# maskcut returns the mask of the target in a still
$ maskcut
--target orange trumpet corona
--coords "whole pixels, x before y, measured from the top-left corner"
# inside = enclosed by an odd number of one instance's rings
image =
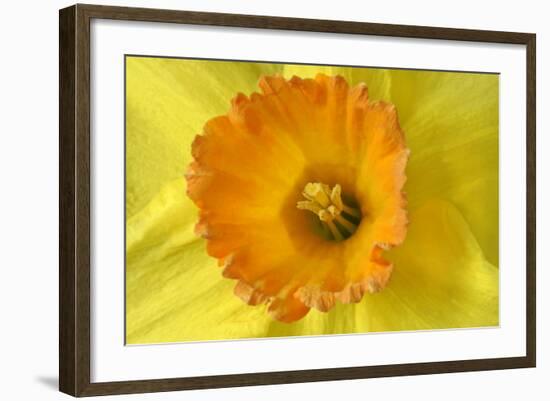
[[[250,305],[267,304],[269,313],[278,321],[291,322],[301,319],[312,308],[328,312],[338,301],[342,303],[358,303],[366,293],[379,291],[387,285],[393,266],[384,258],[383,251],[403,243],[407,229],[406,199],[402,190],[406,179],[405,169],[409,153],[393,104],[370,101],[366,85],[349,86],[343,77],[318,74],[314,79],[294,78],[287,80],[280,76],[263,77],[259,84],[261,91],[248,97],[242,94],[236,96],[228,113],[209,120],[194,141],[192,151],[194,159],[187,172],[188,194],[201,211],[195,231],[207,240],[207,253],[219,261],[225,277],[236,280],[235,294]]]

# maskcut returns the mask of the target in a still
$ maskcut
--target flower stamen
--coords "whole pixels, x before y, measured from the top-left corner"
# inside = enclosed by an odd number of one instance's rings
[[[332,239],[336,241],[341,241],[349,237],[356,231],[357,227],[356,221],[361,218],[361,213],[358,209],[345,204],[342,199],[341,186],[338,184],[331,188],[327,185],[322,183],[307,183],[302,191],[302,195],[306,200],[297,202],[296,207],[301,210],[307,210],[317,215],[322,224],[329,229]]]

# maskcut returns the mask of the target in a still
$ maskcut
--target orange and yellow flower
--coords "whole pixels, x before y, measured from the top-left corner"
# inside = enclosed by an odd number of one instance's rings
[[[498,324],[498,75],[286,65],[129,57],[127,61],[127,343],[139,343],[364,332],[488,326]]]
[[[234,293],[250,305],[269,303],[268,312],[277,320],[291,322],[301,318],[313,307],[326,313],[338,301],[345,303],[359,302],[365,292],[374,292],[386,287],[393,266],[383,256],[383,251],[403,242],[406,231],[405,199],[402,190],[408,153],[394,106],[383,102],[370,102],[365,84],[350,88],[344,78],[317,75],[315,79],[285,79],[281,76],[263,77],[259,83],[262,93],[253,93],[250,97],[240,94],[234,98],[230,113],[207,121],[203,135],[195,137],[192,148],[194,159],[187,177],[189,195],[201,210],[197,232],[207,240],[207,252],[221,262],[224,276],[238,280]]]

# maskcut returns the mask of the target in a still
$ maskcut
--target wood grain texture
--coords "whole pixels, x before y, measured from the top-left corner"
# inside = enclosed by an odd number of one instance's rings
[[[400,376],[406,376],[474,371],[507,369],[531,367],[526,358],[520,357],[516,358],[505,358],[408,364],[322,369],[275,372],[182,378],[116,382],[94,383],[79,395],[89,396],[154,392],[250,386],[308,382],[348,380]]]
[[[59,139],[60,161],[60,185],[59,204],[60,228],[59,359],[59,387],[62,392],[75,396],[84,396],[228,387],[411,375],[534,367],[536,362],[536,303],[535,232],[536,208],[535,198],[536,112],[536,39],[534,34],[352,22],[163,10],[89,5],[77,5],[59,11],[60,69],[60,135]],[[527,281],[526,324],[526,356],[522,357],[342,368],[244,374],[115,382],[91,383],[90,378],[90,97],[90,18],[174,23],[249,28],[264,28],[285,30],[432,39],[519,44],[527,46],[527,58],[527,242],[526,277]]]
[[[527,135],[526,139],[527,143],[527,174],[526,179],[527,185],[526,202],[527,208],[526,231],[526,280],[527,290],[526,308],[527,358],[530,362],[530,366],[536,366],[536,36],[533,34],[528,37],[527,46],[527,74],[526,78],[527,98],[527,114],[526,129]]]
[[[337,33],[400,37],[409,38],[440,39],[449,40],[525,44],[528,40],[530,34],[523,33],[434,27],[387,24],[346,21],[323,20],[269,16],[246,15],[187,11],[88,5],[82,4],[77,6],[91,17],[121,20],[181,23],[196,25],[201,25],[286,30]]]
[[[71,394],[75,394],[75,376],[76,366],[74,354],[76,348],[75,313],[76,290],[74,281],[75,277],[75,206],[74,202],[75,194],[75,112],[76,97],[75,84],[75,37],[73,33],[75,28],[75,7],[61,11],[59,22],[60,27],[59,38],[59,135],[59,247],[59,387],[61,391]]]
[[[90,158],[89,81],[89,17],[76,6],[60,10],[59,18],[60,28],[60,161],[60,289],[60,345],[59,389],[63,392],[73,395],[80,395],[90,384],[90,177],[89,162]]]

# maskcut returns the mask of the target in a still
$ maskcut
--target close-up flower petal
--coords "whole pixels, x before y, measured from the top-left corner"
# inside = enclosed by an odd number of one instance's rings
[[[202,340],[206,331],[210,339],[222,339],[260,336],[267,329],[268,319],[262,319],[265,313],[253,308],[243,308],[241,301],[232,295],[232,283],[228,280],[220,280],[220,273],[215,261],[206,254],[204,242],[193,234],[195,212],[193,203],[185,196],[185,180],[181,178],[168,183],[149,204],[128,221],[126,288],[127,294],[127,320],[126,330],[128,343],[154,343],[179,341],[183,338],[190,340]]]
[[[256,87],[258,75],[268,73],[275,73],[281,68],[277,65],[229,62],[210,62],[202,60],[184,60],[167,58],[126,57],[126,181],[126,214],[130,217],[141,208],[169,181],[182,176],[186,165],[191,161],[190,146],[193,139],[208,119],[226,112],[231,98],[239,91],[253,91]]]
[[[410,71],[397,70],[392,73],[392,99],[399,111],[403,129],[407,132],[408,144],[412,150],[411,159],[407,173],[414,188],[407,190],[410,207],[415,208],[434,196],[449,200],[459,209],[470,226],[487,258],[493,265],[498,266],[498,180],[499,176],[498,99],[499,76],[495,74],[482,74]]]

